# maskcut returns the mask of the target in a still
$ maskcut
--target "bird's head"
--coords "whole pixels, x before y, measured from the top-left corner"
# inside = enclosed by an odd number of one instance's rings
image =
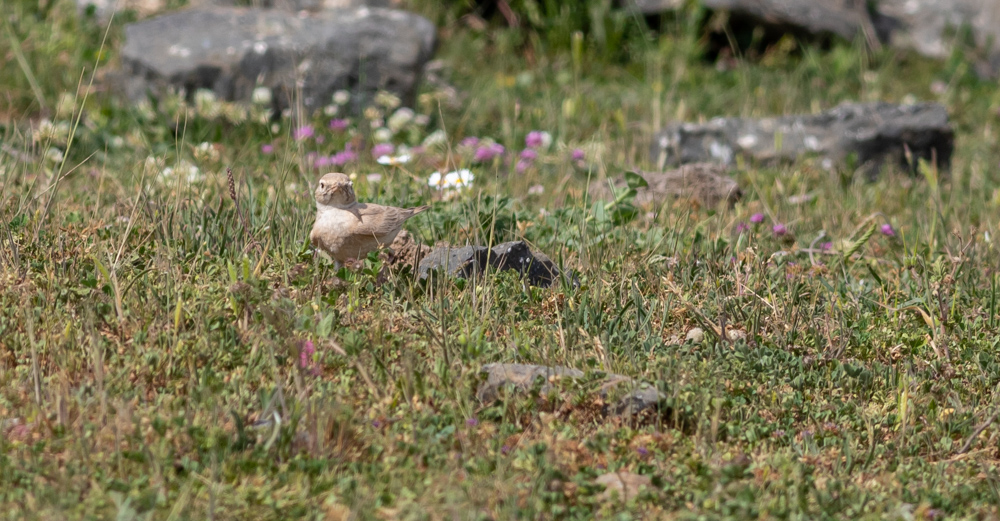
[[[356,202],[356,196],[353,189],[353,183],[348,176],[342,173],[327,173],[320,179],[315,192],[315,196],[316,202],[320,205],[326,206],[343,207],[348,206]]]

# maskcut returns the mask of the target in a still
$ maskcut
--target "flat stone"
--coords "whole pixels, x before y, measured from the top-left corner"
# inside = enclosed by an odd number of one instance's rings
[[[764,163],[791,162],[810,155],[822,158],[824,166],[831,167],[854,155],[858,165],[880,166],[888,160],[908,169],[915,167],[916,158],[935,159],[941,168],[948,168],[954,145],[954,134],[945,106],[934,103],[899,105],[882,102],[868,103],[852,103],[848,102],[822,113],[810,115],[796,115],[757,119],[717,118],[703,124],[679,123],[670,125],[657,134],[651,149],[652,159],[658,165],[674,165],[709,161],[725,165],[733,164],[737,156]],[[907,163],[907,149],[915,161],[912,165]]]
[[[426,255],[419,265],[420,278],[426,279],[432,271],[440,270],[452,277],[469,279],[482,273],[488,265],[497,270],[513,270],[518,272],[534,286],[549,287],[560,271],[549,258],[543,254],[531,251],[527,244],[522,241],[511,241],[494,246],[492,249],[481,246],[473,246],[455,247],[446,245],[436,248]]]
[[[652,486],[652,482],[651,477],[623,471],[617,472],[606,473],[598,477],[594,482],[605,486],[605,490],[600,495],[600,500],[607,501],[617,497],[620,501],[625,502],[636,497],[643,488],[648,488]]]
[[[731,208],[743,194],[737,182],[726,174],[728,169],[724,166],[712,163],[695,163],[662,172],[641,172],[640,175],[648,182],[648,187],[638,189],[634,202],[639,205],[661,205],[669,198],[682,198],[693,199],[703,206],[713,208],[724,200]],[[606,181],[599,181],[591,184],[589,192],[594,199],[612,200],[614,196]],[[615,191],[627,189],[627,181],[623,178],[615,181]]]
[[[584,372],[576,369],[559,366],[544,366],[540,365],[495,363],[486,365],[481,369],[487,379],[477,388],[477,398],[484,403],[493,402],[500,398],[502,389],[508,388],[516,392],[525,392],[531,389],[537,384],[542,395],[553,391],[555,383],[564,378],[579,379],[585,376]],[[666,397],[651,385],[637,381],[623,375],[607,374],[596,393],[609,404],[605,408],[605,413],[612,416],[627,417],[657,406]]]
[[[759,23],[794,29],[816,35],[832,34],[851,41],[860,33],[872,25],[867,9],[867,0],[828,0],[824,1],[804,0],[703,0],[703,4],[710,9],[725,10],[737,16],[749,18]]]
[[[353,102],[359,104],[380,89],[394,93],[410,106],[414,100],[418,81],[435,45],[436,31],[432,23],[419,15],[393,9],[375,8],[337,9],[297,13],[283,10],[209,6],[198,6],[127,25],[121,56],[125,76],[124,91],[132,99],[143,98],[147,93],[160,94],[169,88],[184,89],[189,95],[198,89],[211,89],[220,99],[248,101],[257,86],[270,87],[275,108],[287,107],[298,98],[308,110],[328,105],[333,92],[344,88],[353,94]]]

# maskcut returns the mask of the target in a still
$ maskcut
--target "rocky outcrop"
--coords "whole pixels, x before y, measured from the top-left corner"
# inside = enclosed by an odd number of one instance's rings
[[[298,98],[310,110],[329,104],[333,92],[344,88],[363,99],[381,89],[397,94],[406,104],[412,104],[423,67],[432,54],[435,44],[435,26],[425,18],[405,11],[379,8],[336,9],[298,14],[286,10],[198,6],[125,26],[125,44],[121,52],[125,76],[125,91],[132,98],[164,92],[167,88],[183,89],[190,94],[199,89],[210,89],[222,100],[249,100],[256,87],[268,87],[277,108],[285,107]]]
[[[737,182],[727,175],[727,167],[718,164],[708,163],[695,163],[662,172],[641,172],[640,174],[646,181],[648,186],[638,188],[634,201],[638,205],[646,205],[661,206],[667,199],[678,198],[692,199],[704,207],[713,208],[724,200],[731,208],[743,194]],[[614,197],[607,181],[599,181],[591,184],[589,191],[591,198],[609,200]],[[619,179],[614,182],[615,192],[628,188],[626,179]]]
[[[759,119],[717,118],[705,123],[676,123],[662,130],[654,140],[651,151],[653,162],[659,165],[673,165],[708,161],[725,165],[733,164],[737,156],[764,163],[791,161],[810,155],[822,157],[824,166],[831,167],[853,156],[858,166],[866,166],[874,171],[888,160],[909,169],[916,165],[916,158],[933,159],[944,168],[949,165],[954,146],[954,133],[944,106],[932,103],[901,105],[878,103],[844,103],[826,112],[810,115],[794,115]]]

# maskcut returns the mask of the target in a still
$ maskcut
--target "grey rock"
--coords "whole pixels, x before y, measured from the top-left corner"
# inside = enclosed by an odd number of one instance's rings
[[[207,6],[187,9],[125,26],[125,44],[121,53],[123,67],[128,78],[124,89],[131,99],[140,98],[148,92],[159,93],[171,87],[191,93],[200,88],[211,89],[223,100],[248,100],[256,86],[270,87],[277,108],[287,107],[297,98],[310,110],[329,104],[332,92],[346,88],[358,98],[367,98],[381,88],[402,97],[404,104],[412,104],[422,68],[433,52],[436,34],[433,24],[423,17],[403,11],[378,8],[338,9],[299,14],[278,10]]]
[[[516,392],[526,392],[538,385],[541,394],[549,394],[561,379],[571,379],[578,380],[586,376],[583,371],[567,367],[498,363],[485,365],[481,370],[486,377],[477,390],[477,398],[482,402],[486,403],[495,401],[501,397],[503,389],[510,389]],[[605,376],[596,393],[609,404],[605,408],[605,414],[617,416],[631,416],[656,406],[666,397],[652,386],[621,375],[611,374]]]
[[[420,262],[418,269],[421,278],[425,279],[434,271],[441,270],[453,277],[469,279],[482,273],[488,265],[497,270],[515,270],[527,279],[532,285],[544,287],[550,286],[560,271],[551,260],[543,254],[531,251],[527,244],[522,241],[513,241],[500,244],[491,249],[480,246],[455,247],[451,246],[439,246],[426,255]]]
[[[950,56],[959,40],[955,36],[959,29],[967,27],[981,55],[976,57],[977,72],[984,76],[995,77],[1000,73],[1000,0],[879,0],[874,20],[881,34],[885,34],[887,43],[894,47],[912,49],[924,56],[942,59]]]
[[[726,10],[735,15],[749,18],[763,24],[774,25],[794,30],[799,30],[818,35],[831,34],[850,40],[873,26],[866,7],[867,0],[828,0],[824,1],[806,0],[702,0],[705,6],[712,9]]]
[[[871,103],[853,103],[847,102],[820,114],[785,116],[759,119],[717,118],[703,124],[683,123],[669,125],[657,135],[651,148],[652,160],[659,165],[673,165],[708,161],[726,165],[732,164],[738,155],[764,163],[794,161],[804,156],[813,155],[823,158],[824,166],[831,167],[854,154],[860,166],[874,169],[888,161],[893,161],[905,168],[914,168],[917,158],[936,159],[938,165],[947,169],[954,146],[954,134],[945,106],[933,103],[898,105],[881,102]],[[907,160],[908,152],[914,160],[912,165]]]
[[[662,172],[641,172],[649,186],[645,188],[638,188],[635,203],[641,205],[662,205],[665,199],[678,197],[693,199],[703,206],[713,208],[724,200],[731,208],[743,194],[737,182],[726,174],[727,170],[725,166],[712,163],[695,163]],[[606,181],[598,181],[591,184],[589,192],[593,198],[606,200],[613,199],[613,194]],[[623,178],[614,183],[615,191],[627,189],[627,183]]]

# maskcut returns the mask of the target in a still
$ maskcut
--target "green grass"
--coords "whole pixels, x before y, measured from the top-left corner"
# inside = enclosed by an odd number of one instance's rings
[[[42,9],[15,1],[0,49],[0,302],[0,514],[6,519],[444,519],[574,518],[993,519],[1000,515],[999,425],[992,423],[1000,380],[1000,270],[997,240],[1000,97],[995,83],[977,79],[960,53],[942,64],[837,42],[828,50],[788,41],[723,70],[704,60],[696,12],[670,19],[655,36],[617,17],[599,42],[593,28],[577,37],[543,26],[474,28],[455,13],[417,4],[440,23],[445,76],[465,97],[424,87],[416,111],[430,118],[394,136],[395,144],[417,145],[436,129],[446,129],[448,141],[402,168],[380,166],[371,159],[369,122],[354,116],[349,134],[327,129],[328,117],[267,123],[263,111],[204,99],[195,107],[178,98],[141,106],[126,105],[89,84],[94,65],[114,64],[123,18],[109,28],[77,18],[69,1]],[[901,101],[908,96],[945,103],[955,123],[957,145],[950,174],[924,166],[916,177],[890,170],[873,182],[823,170],[811,161],[776,167],[745,165],[734,174],[746,194],[734,209],[701,209],[681,200],[638,210],[586,200],[586,183],[647,167],[651,134],[667,121],[816,111],[849,99]],[[355,139],[360,158],[343,168],[358,175],[359,198],[395,205],[433,204],[433,210],[408,222],[407,229],[426,244],[526,240],[579,277],[579,288],[565,281],[549,289],[529,288],[509,273],[466,283],[419,283],[408,270],[388,272],[375,255],[358,271],[336,271],[306,245],[314,211],[310,190],[320,171],[308,167],[309,152],[333,153]],[[493,362],[555,364],[625,374],[659,386],[672,413],[633,421],[602,418],[586,381],[549,398],[530,394],[484,405],[474,398],[481,365]],[[530,130],[550,131],[554,145],[521,175],[500,162],[472,164],[463,137],[491,137],[516,155]],[[597,476],[616,469],[651,476],[653,487],[626,503],[601,500]],[[473,187],[447,200],[426,185],[432,170],[463,166],[477,175]],[[324,141],[294,139],[293,130],[309,122]],[[693,326],[707,331],[701,344],[683,341]],[[827,241],[838,255],[807,254]],[[720,339],[720,323],[746,339]],[[737,232],[757,212],[766,222]],[[792,204],[790,196],[816,193],[809,203]],[[587,152],[584,164],[569,159],[576,147]],[[786,237],[771,234],[775,222],[788,226]],[[316,352],[300,366],[308,342]]]

